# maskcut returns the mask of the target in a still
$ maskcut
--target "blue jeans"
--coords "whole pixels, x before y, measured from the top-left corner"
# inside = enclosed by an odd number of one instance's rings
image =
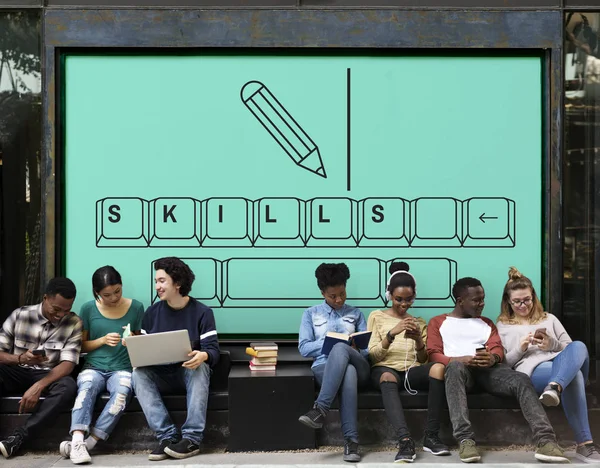
[[[367,360],[357,351],[345,343],[339,343],[334,345],[324,365],[320,365],[313,368],[313,373],[318,384],[321,388],[316,404],[321,410],[328,411],[335,397],[339,393],[340,416],[344,438],[358,443],[357,416],[357,397],[358,387],[368,383],[370,375],[370,366]]]
[[[181,436],[197,444],[201,443],[205,427],[211,370],[208,364],[202,363],[197,369],[193,370],[182,367],[181,364],[143,367],[134,369],[133,376],[133,384],[137,397],[150,427],[156,434],[158,440],[161,441],[166,439],[179,440],[179,433],[168,412],[161,397],[161,393],[171,393],[184,390],[187,398],[187,415],[186,420],[182,427]]]
[[[132,395],[131,373],[127,371],[105,371],[89,368],[82,371],[77,378],[78,393],[72,411],[71,434],[75,431],[82,431],[86,434],[90,434],[101,440],[107,440],[120,418]],[[94,426],[90,428],[94,409],[98,395],[106,390],[110,393],[110,398],[103,409]]]
[[[585,383],[588,379],[589,367],[589,355],[585,344],[579,341],[571,343],[551,361],[542,363],[536,367],[531,376],[532,382],[538,394],[542,393],[546,385],[550,382],[557,382],[562,388],[561,400],[564,412],[569,423],[575,434],[575,439],[578,444],[592,439],[588,418],[588,411],[585,393]]]

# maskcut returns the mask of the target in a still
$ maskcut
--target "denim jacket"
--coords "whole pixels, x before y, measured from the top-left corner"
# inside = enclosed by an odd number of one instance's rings
[[[365,317],[359,309],[350,305],[346,304],[339,310],[332,309],[324,300],[323,303],[312,307],[306,310],[303,314],[299,334],[299,343],[298,348],[301,355],[305,357],[311,357],[315,359],[312,365],[313,368],[326,363],[327,356],[321,353],[322,346],[327,332],[334,332],[350,334],[359,331],[365,331],[367,327]],[[366,358],[368,355],[368,350],[360,350],[360,353]]]

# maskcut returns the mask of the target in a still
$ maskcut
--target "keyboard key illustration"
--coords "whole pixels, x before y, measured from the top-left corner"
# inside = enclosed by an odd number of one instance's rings
[[[199,247],[201,243],[201,202],[192,198],[158,198],[150,202],[150,247]]]
[[[409,203],[401,198],[367,198],[359,202],[359,224],[358,245],[361,247],[406,247],[409,245],[408,238],[408,225]]]
[[[307,202],[306,206],[307,228],[307,246],[313,247],[352,246],[356,246],[358,234],[357,205],[356,201],[346,198],[316,198]]]
[[[264,198],[254,202],[254,225],[257,226],[256,236],[254,239],[254,246],[259,247],[304,247],[305,243],[305,218],[304,214],[305,202],[296,198]]]
[[[101,199],[96,202],[96,247],[147,247],[149,243],[148,201],[135,197],[115,197]]]
[[[221,288],[221,270],[222,262],[212,258],[182,258],[180,259],[183,260],[200,280],[193,283],[192,289],[189,295],[209,306],[217,308],[221,306],[220,294]],[[156,293],[154,279],[155,275],[154,264],[154,260],[150,266],[150,291],[151,304],[161,299],[159,299]]]
[[[411,247],[461,247],[462,229],[462,217],[461,202],[453,198],[443,198],[425,197],[416,199],[411,202],[411,232],[410,243]]]
[[[504,198],[492,198],[474,197],[463,202],[464,241],[463,239],[463,247],[514,247],[516,243],[516,207],[514,201]]]
[[[290,288],[290,278],[313,278],[316,267],[323,262],[346,263],[351,271],[351,277],[348,284],[348,302],[367,311],[386,307],[385,288],[389,266],[394,261],[403,260],[409,262],[412,272],[425,280],[419,281],[419,293],[413,307],[418,308],[447,308],[452,306],[451,287],[458,277],[458,266],[456,261],[448,258],[403,258],[387,260],[367,257],[353,258],[342,257],[320,258],[257,258],[235,257],[222,260],[211,258],[182,258],[202,281],[196,282],[190,295],[211,307],[225,309],[231,308],[254,309],[277,308],[305,308],[324,300],[314,282],[299,281],[294,288]],[[152,261],[150,278],[151,292],[151,303],[158,301],[154,288],[154,270]],[[255,278],[260,271],[260,281],[249,281],[249,278]]]
[[[252,210],[252,202],[244,198],[210,198],[204,204],[204,226],[202,242],[203,247],[217,246],[242,247],[248,247],[252,246],[252,219],[253,215]]]
[[[458,265],[456,261],[448,258],[398,257],[389,261],[386,265],[386,269],[395,261],[406,261],[410,266],[410,272],[417,278],[425,278],[425,281],[420,279],[418,283],[418,292],[417,297],[413,305],[414,308],[446,307],[450,308],[454,306],[454,301],[451,293],[453,284],[458,280]],[[389,306],[392,304],[385,304]]]
[[[473,197],[463,201],[450,197],[425,197],[409,200],[398,197],[370,197],[359,200],[343,197],[322,197],[305,200],[294,197],[268,197],[252,200],[241,197],[227,197],[200,199],[184,197],[164,197],[148,201],[137,197],[108,197],[96,201],[96,246],[101,247],[198,247],[206,248],[239,247],[266,248],[341,248],[345,247],[374,248],[414,248],[463,247],[510,248],[516,246],[516,202],[505,197]]]

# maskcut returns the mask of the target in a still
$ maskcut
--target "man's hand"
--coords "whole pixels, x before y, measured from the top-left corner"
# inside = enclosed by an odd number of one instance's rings
[[[454,357],[450,358],[450,361],[457,361],[461,362],[466,365],[469,366],[473,365],[474,356],[462,356],[458,357]]]
[[[103,338],[104,344],[113,347],[117,346],[121,341],[121,337],[119,333],[116,333],[112,332],[114,333],[109,333],[104,336]]]
[[[25,392],[19,403],[19,414],[27,412],[32,412],[39,400],[39,398],[44,388],[37,382],[36,382]]]
[[[182,366],[189,369],[194,370],[200,366],[203,362],[207,361],[208,357],[208,353],[202,351],[194,350],[187,355],[189,356],[193,356],[191,359],[183,363]]]
[[[32,350],[28,350],[20,356],[19,361],[20,364],[25,364],[31,366],[37,366],[35,365],[41,366],[44,362],[48,360],[48,357],[43,355],[33,355]]]
[[[475,356],[473,359],[472,365],[478,367],[483,367],[485,368],[490,367],[496,364],[496,359],[493,354],[489,353],[488,349],[486,349],[477,351]]]

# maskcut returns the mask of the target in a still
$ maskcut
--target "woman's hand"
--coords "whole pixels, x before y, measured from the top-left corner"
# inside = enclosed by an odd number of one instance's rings
[[[554,343],[552,338],[546,334],[544,334],[541,340],[537,340],[538,342],[538,347],[543,351],[550,351],[554,348]]]
[[[531,345],[533,341],[533,333],[531,332],[522,338],[520,346],[522,352],[526,352],[529,347],[530,343]]]
[[[104,344],[113,347],[117,346],[121,341],[121,337],[119,333],[109,333],[103,337],[104,340]]]
[[[419,326],[417,322],[414,318],[410,316],[400,320],[396,326],[391,329],[389,333],[394,337],[405,331],[409,330],[413,331],[418,331],[420,330]]]

